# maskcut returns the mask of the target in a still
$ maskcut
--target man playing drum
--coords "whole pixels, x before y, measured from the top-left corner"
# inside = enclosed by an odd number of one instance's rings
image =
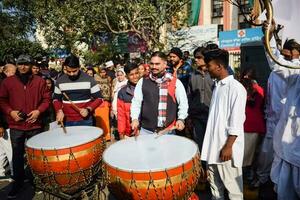
[[[137,130],[141,122],[141,134],[149,134],[163,130],[170,132],[175,128],[178,130],[183,130],[185,126],[183,121],[187,118],[188,104],[187,96],[183,85],[180,80],[172,76],[172,74],[166,72],[167,64],[167,58],[165,54],[161,52],[154,52],[151,57],[150,66],[151,71],[148,77],[140,79],[136,86],[132,102],[131,109],[132,129]]]
[[[95,80],[91,77],[85,73],[80,70],[79,59],[73,55],[67,57],[64,64],[66,67],[66,73],[57,79],[54,92],[53,102],[56,113],[56,120],[59,122],[63,122],[65,117],[65,126],[76,126],[81,125],[92,126],[93,122],[91,112],[95,110],[102,102],[102,98],[99,87]]]
[[[31,68],[33,62],[30,56],[26,55],[20,55],[17,61],[17,74],[7,78],[1,83],[0,94],[0,106],[6,116],[6,119],[10,129],[10,134],[13,153],[13,172],[15,181],[11,190],[8,195],[8,198],[16,198],[19,192],[22,187],[25,176],[24,165],[24,156],[25,148],[24,150],[25,140],[41,132],[42,125],[41,122],[40,114],[47,110],[50,102],[50,92],[47,88],[45,80],[38,76],[32,75]]]
[[[140,78],[139,72],[138,69],[138,65],[134,63],[127,63],[124,68],[125,73],[128,80],[127,85],[120,89],[119,93],[118,91],[117,106],[118,130],[120,138],[122,139],[126,137],[127,136],[131,136],[132,130],[131,131],[130,120],[130,109],[131,103],[136,85]]]
[[[224,199],[224,190],[226,187],[230,200],[243,200],[243,188],[242,169],[244,145],[244,129],[243,125],[245,120],[245,110],[247,94],[245,88],[229,74],[228,69],[229,55],[227,51],[220,49],[206,50],[203,53],[205,61],[209,73],[211,77],[217,79],[213,93],[210,106],[208,121],[203,143],[201,159],[207,162],[208,165],[209,179],[213,199]]]

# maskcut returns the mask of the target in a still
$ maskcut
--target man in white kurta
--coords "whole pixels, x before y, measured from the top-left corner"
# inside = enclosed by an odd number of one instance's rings
[[[300,199],[300,69],[290,69],[281,67],[274,70],[275,73],[285,80],[287,87],[286,101],[284,105],[278,122],[274,132],[273,141],[273,145],[275,154],[270,176],[275,185],[275,190],[277,193],[277,199],[282,200],[288,199],[291,200],[296,200]],[[287,61],[280,55],[279,51],[273,50],[273,52],[278,61],[286,65],[293,66],[300,66],[299,58],[300,46],[297,42],[293,41],[290,49],[292,57],[292,61]]]
[[[287,70],[287,69],[277,64],[267,55],[268,62],[272,71],[268,79],[268,85],[266,107],[265,111],[266,117],[267,132],[263,140],[262,146],[258,156],[257,163],[257,169],[256,173],[257,175],[256,179],[250,184],[254,187],[258,187],[268,181],[270,176],[271,168],[274,157],[273,142],[273,135],[275,130],[286,101],[287,93],[288,89],[287,80],[283,77],[278,74],[279,71],[283,71]],[[298,65],[300,59],[294,59],[288,58],[291,56],[289,52],[292,50],[289,46],[285,44],[282,51],[285,51],[285,56],[281,55],[277,49],[274,37],[270,42],[271,48],[274,54],[278,59],[281,63],[292,66],[293,65]]]
[[[227,70],[228,64],[228,51],[218,49],[204,54],[206,64],[211,77],[217,79],[211,102],[207,126],[202,151],[201,160],[207,161],[209,174],[209,178],[213,199],[219,200],[224,199],[224,190],[226,187],[230,200],[243,200],[243,191],[242,168],[244,149],[244,129],[243,125],[245,120],[245,110],[247,94],[245,89],[233,76],[229,75]]]

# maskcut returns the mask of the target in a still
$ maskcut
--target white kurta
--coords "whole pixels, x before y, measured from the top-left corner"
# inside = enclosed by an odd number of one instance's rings
[[[275,72],[286,78],[288,87],[287,100],[285,104],[281,114],[280,119],[276,127],[274,134],[274,141],[273,139],[274,150],[277,155],[284,160],[300,168],[300,150],[299,152],[300,146],[300,70],[287,69],[289,70],[278,70]]]
[[[232,148],[233,152],[232,156],[233,158],[233,163],[235,167],[242,167],[244,150],[244,132],[245,110],[247,95],[245,88],[236,80],[232,76],[228,76],[222,80],[217,82],[213,92],[212,98],[210,106],[209,114],[206,131],[203,144],[202,151],[201,159],[208,162],[206,164],[222,164],[222,162],[219,157],[220,157],[220,152],[226,142],[229,135],[233,135],[237,136]]]
[[[300,153],[299,149],[300,145],[300,69],[290,69],[282,67],[274,67],[274,72],[283,79],[286,83],[286,101],[282,109],[279,120],[276,127],[274,132],[273,143],[274,150],[277,155],[282,159],[300,168]],[[272,50],[278,61],[284,64],[292,66],[299,66],[300,64],[299,59],[295,59],[291,61],[286,61],[277,49],[273,37],[270,43]]]
[[[266,107],[265,111],[267,122],[267,132],[265,137],[270,138],[272,138],[277,123],[280,117],[280,115],[282,111],[283,106],[286,100],[287,86],[286,81],[281,77],[274,71],[270,74],[268,81],[268,88],[266,102]]]

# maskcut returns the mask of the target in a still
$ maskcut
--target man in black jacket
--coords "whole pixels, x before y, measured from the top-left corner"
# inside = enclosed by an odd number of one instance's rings
[[[209,74],[208,74],[204,60],[203,51],[206,49],[203,47],[198,47],[194,52],[195,63],[197,69],[193,71],[193,72],[189,81],[188,89],[188,93],[189,111],[188,109],[189,116],[189,120],[188,126],[193,129],[193,135],[195,142],[198,144],[200,152],[201,151],[208,117],[210,102],[212,94],[212,90],[213,82]]]

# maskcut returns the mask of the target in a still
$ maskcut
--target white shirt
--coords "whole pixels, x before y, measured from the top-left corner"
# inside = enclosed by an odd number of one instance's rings
[[[277,156],[295,166],[300,167],[300,109],[300,69],[291,69],[283,67],[276,67],[274,71],[277,75],[281,77],[286,83],[286,101],[282,109],[279,120],[275,129],[273,139],[273,144],[274,150]],[[277,49],[273,42],[270,43],[274,54],[278,61],[286,65],[293,66],[300,66],[300,62],[298,58],[291,61],[286,61]]]
[[[281,70],[276,70],[276,73],[281,76],[286,80],[287,84],[287,97],[274,133],[273,142],[274,150],[277,155],[284,160],[300,168],[300,106],[300,69],[283,69]]]
[[[180,119],[184,120],[187,118],[188,114],[188,101],[187,97],[186,92],[182,83],[178,78],[176,81],[175,96],[178,106],[178,114],[177,112],[178,119]],[[142,93],[143,78],[141,78],[138,82],[135,88],[134,95],[131,106],[131,118],[132,120],[137,119],[139,119],[142,104],[143,100],[143,91]],[[155,109],[159,109],[157,108],[152,108]]]
[[[201,155],[201,159],[208,162],[206,164],[222,164],[222,161],[219,159],[221,150],[225,144],[229,135],[233,135],[237,136],[232,148],[233,152],[232,157],[234,166],[241,167],[243,162],[244,146],[244,132],[245,110],[247,95],[245,88],[236,80],[230,75],[222,80],[218,81],[214,89],[210,106],[208,121],[203,144]]]
[[[265,115],[267,122],[267,131],[265,137],[270,138],[272,138],[276,125],[277,124],[281,114],[282,110],[283,107],[286,100],[287,86],[286,81],[281,77],[274,71],[272,72],[271,72],[269,77],[268,80],[268,85],[266,103]]]
[[[283,74],[287,74],[290,69],[280,66],[273,61],[267,53],[267,57],[270,67],[270,69],[273,70],[270,75],[268,81],[268,88],[266,102],[266,108],[265,112],[267,121],[267,132],[265,137],[272,138],[277,124],[278,122],[286,101],[288,90],[288,79],[284,78]],[[295,59],[290,61],[284,59],[284,58],[276,47],[276,43],[273,37],[270,42],[270,45],[272,52],[279,62],[286,65],[292,66],[299,65],[299,59]]]

